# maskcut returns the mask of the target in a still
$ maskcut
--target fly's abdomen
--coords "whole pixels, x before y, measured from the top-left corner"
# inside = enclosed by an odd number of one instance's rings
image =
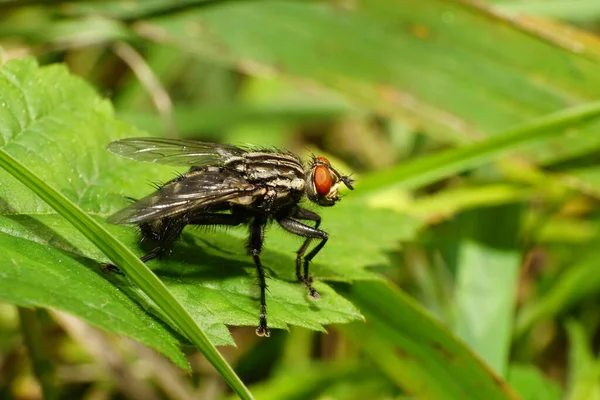
[[[148,222],[141,223],[139,226],[143,241],[147,241],[151,242],[152,246],[157,246],[163,248],[167,248],[178,239],[187,223],[184,218],[169,218],[167,217]]]

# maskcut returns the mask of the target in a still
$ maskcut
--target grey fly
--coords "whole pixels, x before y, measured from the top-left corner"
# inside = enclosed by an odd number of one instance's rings
[[[170,252],[171,247],[186,225],[209,225],[226,226],[247,225],[249,229],[247,248],[255,263],[259,279],[260,293],[260,315],[257,336],[270,336],[267,322],[265,294],[265,274],[260,258],[266,224],[275,220],[283,229],[306,239],[296,254],[296,277],[307,286],[311,298],[318,299],[319,295],[312,285],[312,278],[309,274],[309,263],[324,246],[328,239],[328,234],[319,229],[321,219],[319,215],[298,205],[305,198],[322,206],[332,206],[340,199],[338,191],[341,184],[353,190],[352,179],[337,172],[325,157],[314,157],[306,164],[293,153],[271,149],[254,149],[196,141],[153,138],[128,138],[110,143],[108,149],[113,153],[123,157],[141,161],[170,165],[189,166],[189,171],[159,187],[157,191],[131,204],[108,218],[108,222],[114,224],[133,224],[139,227],[144,243],[151,243],[151,251],[140,259],[145,262]],[[305,255],[313,239],[319,240],[318,244]],[[314,221],[314,227],[300,221]]]

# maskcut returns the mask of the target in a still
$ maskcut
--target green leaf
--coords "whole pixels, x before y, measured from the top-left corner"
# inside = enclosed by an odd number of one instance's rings
[[[397,250],[399,242],[411,240],[423,225],[423,220],[402,214],[379,209],[372,209],[359,202],[345,201],[354,194],[350,193],[342,202],[334,207],[315,210],[322,216],[321,228],[329,233],[330,237],[326,247],[319,254],[311,266],[315,278],[339,281],[366,280],[378,280],[378,276],[364,268],[390,264],[386,252]],[[299,248],[303,241],[277,228],[267,232],[267,248],[270,247],[288,258]],[[268,248],[264,260],[274,260],[268,262],[276,275],[293,280],[294,273],[293,262],[284,264],[272,258]],[[357,248],[357,240],[361,246]]]
[[[325,103],[321,99],[320,103],[314,101],[304,103],[272,106],[258,106],[236,103],[207,106],[191,106],[184,104],[176,105],[173,114],[174,122],[183,137],[193,137],[199,132],[207,132],[227,129],[245,123],[259,124],[263,130],[267,124],[287,123],[305,123],[328,122],[351,112],[348,106],[331,102]],[[120,113],[118,116],[139,126],[148,126],[149,131],[153,130],[160,131],[160,118],[153,113],[132,111]]]
[[[571,400],[596,400],[600,399],[600,359],[594,357],[591,349],[588,344],[589,340],[583,326],[577,322],[572,320],[567,323],[567,329],[570,345],[569,368],[569,394],[567,398]]]
[[[5,149],[20,159],[47,183],[60,188],[73,201],[89,213],[105,215],[127,204],[124,196],[141,197],[153,190],[144,182],[168,179],[176,173],[170,168],[120,159],[103,150],[107,143],[121,136],[141,135],[126,124],[107,118],[104,113],[110,114],[110,105],[97,99],[88,87],[79,95],[88,100],[71,104],[60,97],[69,96],[78,99],[74,93],[62,93],[66,88],[57,85],[58,90],[48,94],[56,97],[47,100],[57,104],[50,118],[24,117],[6,130]],[[269,321],[273,327],[286,328],[290,323],[323,331],[325,324],[346,322],[362,318],[354,307],[319,280],[323,279],[347,281],[358,279],[380,279],[364,267],[389,263],[384,252],[395,249],[398,241],[412,238],[423,223],[417,219],[381,210],[366,213],[364,207],[340,205],[323,211],[323,227],[332,235],[327,246],[315,261],[312,271],[323,299],[318,302],[308,301],[304,287],[295,278],[295,252],[302,243],[299,239],[278,229],[269,229],[263,261],[270,274],[268,295]],[[185,234],[183,242],[175,248],[174,257],[165,261],[151,263],[171,291],[184,304],[216,344],[232,343],[224,325],[256,325],[258,306],[254,267],[244,248],[247,232],[239,228],[224,232],[191,231]],[[45,246],[57,248],[90,265],[95,261],[104,262],[109,260],[71,226],[52,214],[52,209],[5,172],[0,172],[0,176],[11,196],[4,202],[3,213],[12,215],[1,220],[0,231]],[[110,232],[141,255],[135,230],[129,227],[106,226]],[[116,280],[115,284],[157,315],[162,313],[125,281]],[[59,74],[60,68],[41,68],[39,82],[43,82],[47,74]],[[361,252],[357,252],[354,242],[356,229],[363,229]],[[15,137],[28,118],[35,119],[35,128],[25,130]],[[60,82],[64,77],[53,76],[52,82]],[[46,140],[40,140],[40,132],[44,132]],[[29,105],[24,101],[17,110]],[[73,296],[83,296],[80,292],[74,291]],[[53,169],[42,168],[46,165],[54,165]],[[41,84],[37,90],[45,90]]]
[[[245,230],[235,230],[241,236],[239,240],[227,233],[202,231],[184,235],[184,243],[176,246],[170,259],[160,262],[155,272],[184,304],[195,318],[207,324],[219,324],[257,326],[257,303],[259,294],[256,282],[256,268],[247,255],[245,247]],[[287,329],[289,324],[297,325],[316,330],[325,331],[323,325],[334,323],[344,323],[363,318],[358,310],[350,303],[320,280],[319,269],[315,268],[312,273],[316,278],[315,287],[321,295],[321,299],[317,302],[308,299],[305,287],[297,282],[295,275],[295,260],[288,254],[294,254],[297,246],[290,247],[285,255],[276,251],[265,249],[262,261],[268,272],[267,287],[268,322],[271,327]],[[373,273],[365,273],[354,277],[373,279]],[[267,247],[273,240],[267,231]]]
[[[575,178],[577,186],[581,188],[584,192],[588,193],[596,197],[600,197],[600,167],[594,166],[586,168],[582,168],[568,171],[569,177]]]
[[[3,266],[0,275],[0,297],[3,301],[26,307],[46,307],[64,311],[77,316],[87,322],[100,328],[119,334],[126,335],[160,351],[182,367],[187,368],[187,362],[177,347],[178,342],[169,329],[146,313],[144,309],[94,271],[95,265],[88,265],[55,248],[44,246],[3,233],[0,236],[1,259]],[[50,230],[45,226],[38,223],[37,228]]]
[[[149,20],[151,25],[136,30],[141,36],[168,44],[223,65],[242,69],[250,74],[268,71],[273,74],[302,76],[336,88],[366,108],[384,114],[402,118],[447,142],[464,143],[483,138],[534,118],[577,104],[581,104],[596,98],[595,88],[600,85],[598,74],[598,41],[588,37],[583,39],[576,36],[572,27],[567,37],[559,26],[528,25],[517,19],[505,19],[472,1],[433,0],[416,3],[412,0],[374,0],[354,2],[351,9],[342,11],[336,2],[271,1],[256,2],[224,2],[214,7],[200,8]],[[571,131],[569,135],[544,144],[527,154],[530,158],[547,163],[585,153],[600,147],[600,136],[594,134],[597,126]]]
[[[507,380],[515,390],[516,390],[523,400],[559,400],[562,398],[560,385],[542,374],[535,366],[529,365],[520,365],[516,364],[509,367]]]
[[[535,231],[536,227],[535,223],[539,223],[536,218],[544,218],[543,215],[537,215],[533,213],[528,222],[527,220],[526,229],[534,230],[537,242],[542,243],[565,243],[580,244],[584,245],[589,243],[595,239],[600,231],[600,227],[594,221],[584,220],[570,216],[566,216],[556,215],[544,220],[538,231]]]
[[[74,227],[57,214],[44,214],[34,215],[19,214],[0,216],[0,231],[9,248],[26,255],[37,254],[26,258],[28,262],[13,270],[6,270],[13,278],[3,284],[8,286],[1,296],[15,304],[55,308],[76,315],[90,323],[115,333],[127,335],[160,350],[169,343],[175,351],[174,355],[161,350],[165,354],[176,360],[179,365],[187,368],[187,363],[176,346],[180,341],[169,328],[159,330],[160,335],[154,339],[156,343],[151,345],[149,341],[153,337],[143,338],[149,334],[143,328],[148,325],[162,327],[163,322],[154,319],[152,313],[160,315],[160,310],[137,288],[129,282],[112,277],[113,285],[106,280],[108,276],[100,271],[98,260],[109,262],[108,258],[102,253]],[[232,345],[233,342],[225,326],[200,319],[199,323],[213,343],[217,345]],[[137,239],[132,233],[120,232],[116,235],[123,242],[137,243]],[[40,284],[42,287],[57,288],[54,297],[37,288]],[[15,258],[12,250],[5,256],[8,261]],[[89,307],[93,303],[98,312],[92,315]],[[45,272],[41,273],[39,264],[43,264]],[[140,321],[129,320],[135,317]]]
[[[141,307],[96,273],[90,264],[66,254],[64,250],[76,248],[68,239],[73,238],[89,247],[94,247],[71,227],[72,234],[65,237],[53,231],[53,225],[64,222],[60,219],[52,221],[38,221],[25,211],[40,215],[54,211],[5,170],[0,170],[0,179],[2,191],[0,195],[1,231],[0,239],[3,263],[0,296],[3,300],[22,306],[51,307],[71,313],[96,326],[120,334],[125,334],[162,352],[183,368],[188,365],[177,346],[178,342],[162,324],[148,316]],[[122,125],[115,121],[111,122],[103,115],[110,109],[108,104],[98,99],[91,89],[78,80],[69,78],[63,68],[53,67],[40,70],[30,59],[6,63],[0,70],[1,99],[0,104],[0,135],[4,149],[18,157],[37,172],[44,181],[55,186],[63,186],[66,193],[86,204],[90,198],[100,198],[101,189],[95,192],[85,190],[83,182],[95,179],[92,175],[93,167],[87,154],[86,144],[92,147],[102,141],[90,131],[90,127],[111,132],[122,130]],[[53,137],[57,132],[75,137],[84,132],[89,133],[78,142],[73,142],[67,152]],[[63,160],[68,157],[80,165],[76,170]],[[96,201],[97,210],[105,205]],[[74,103],[63,102],[68,96]],[[40,242],[39,237],[45,237],[45,243]],[[45,148],[46,153],[36,150]]]
[[[509,205],[479,210],[463,215],[459,226],[464,230],[463,235],[456,244],[458,248],[456,264],[457,278],[454,303],[455,310],[454,330],[458,336],[484,359],[500,376],[505,376],[509,358],[509,352],[512,333],[512,324],[516,299],[516,294],[521,256],[516,244],[519,227],[520,205]]]
[[[396,289],[390,283],[374,282],[358,282],[348,289],[348,297],[360,308],[369,323],[355,323],[339,327],[350,338],[351,338],[379,369],[408,394],[420,399],[517,399],[516,395],[494,372],[490,370],[444,327],[406,295]]]
[[[65,186],[67,195],[75,198],[77,183],[86,183],[84,173],[92,173],[97,181],[101,172],[87,148],[83,148],[86,157],[79,160],[84,165],[82,169],[71,167],[69,173],[57,175],[58,165],[68,165],[74,157],[69,158],[69,144],[74,142],[85,143],[86,133],[92,136],[96,133],[102,133],[104,129],[117,127],[109,104],[99,99],[88,86],[78,79],[69,77],[65,69],[58,66],[39,69],[31,59],[10,61],[0,68],[0,84],[3,89],[0,104],[2,110],[0,132],[5,149],[0,149],[0,165],[5,171],[0,178],[5,177],[26,202],[25,206],[34,209],[34,213],[51,208],[57,211],[121,267],[143,292],[156,304],[168,321],[181,331],[208,359],[237,394],[244,399],[251,399],[252,395],[201,330],[198,325],[155,275],[125,247],[89,216],[82,212],[71,200],[48,185],[48,181],[59,181],[58,187]],[[20,203],[5,201],[4,214],[19,214]],[[41,197],[26,196],[24,188],[17,188],[15,178]],[[77,199],[82,203],[101,199],[99,195],[88,200],[89,190],[84,189],[81,198]],[[41,258],[47,254],[39,252],[36,260],[43,263],[56,261],[50,257]],[[38,290],[23,291],[22,296],[35,296]],[[46,179],[36,176],[31,170],[39,171]],[[56,166],[55,176],[46,172]],[[25,159],[27,167],[20,163],[17,158]],[[80,170],[75,180],[71,172]],[[127,129],[120,129],[115,133],[127,133]],[[11,270],[18,275],[19,268]],[[72,127],[83,128],[75,132]],[[89,268],[83,263],[79,268]],[[49,149],[55,152],[44,153]]]
[[[600,277],[598,273],[598,263],[597,238],[590,245],[588,249],[583,251],[582,255],[566,266],[565,270],[556,277],[546,291],[527,303],[518,313],[515,325],[515,336],[519,337],[537,323],[543,320],[560,314],[570,309],[579,302],[596,294],[600,289]]]
[[[33,370],[42,388],[43,398],[47,400],[53,400],[58,399],[57,381],[55,368],[50,358],[42,326],[40,322],[40,310],[35,311],[19,307],[19,318],[24,342],[27,347],[28,353]]]
[[[347,362],[339,363],[311,363],[309,368],[287,368],[264,384],[253,385],[252,389],[258,398],[266,400],[277,400],[281,399],[292,400],[327,398],[359,399],[364,398],[382,398],[381,385],[375,386],[377,390],[374,394],[364,390],[364,385],[374,381],[382,381],[381,377],[371,368]],[[340,393],[335,390],[346,389],[345,392]]]

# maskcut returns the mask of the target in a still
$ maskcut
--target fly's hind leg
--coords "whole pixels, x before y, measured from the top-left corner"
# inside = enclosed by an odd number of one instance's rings
[[[140,224],[139,227],[143,243],[151,243],[152,249],[145,255],[140,257],[140,261],[145,263],[153,259],[161,257],[164,253],[169,253],[172,245],[180,235],[183,229],[188,222],[184,219],[178,219],[165,218]],[[101,265],[101,270],[106,273],[115,273],[123,276],[122,271],[115,265],[110,263]]]
[[[164,253],[169,253],[172,245],[180,235],[184,227],[189,224],[196,225],[227,225],[231,226],[238,225],[245,222],[245,218],[235,215],[228,214],[208,213],[205,214],[199,213],[197,214],[192,214],[178,218],[166,218],[141,224],[139,226],[142,237],[142,242],[147,242],[152,243],[155,247],[139,259],[145,263],[156,258],[160,258]],[[119,268],[113,264],[103,264],[101,268],[103,272],[122,274]]]
[[[321,221],[320,216],[313,212],[299,207],[292,218],[287,218],[279,219],[278,223],[286,230],[297,235],[302,236],[306,238],[303,244],[297,253],[296,264],[296,273],[298,280],[304,283],[308,288],[310,297],[314,299],[319,299],[321,295],[312,287],[312,278],[309,274],[309,263],[312,259],[324,246],[328,239],[327,233],[318,229]],[[305,257],[302,263],[302,259],[312,240],[313,239],[321,239],[321,242]],[[307,225],[295,219],[294,218],[315,221],[316,223],[314,228]],[[303,276],[301,273],[301,266],[303,266]]]
[[[111,274],[124,275],[122,271],[115,265],[111,263],[102,263],[100,266],[101,271],[107,274]]]

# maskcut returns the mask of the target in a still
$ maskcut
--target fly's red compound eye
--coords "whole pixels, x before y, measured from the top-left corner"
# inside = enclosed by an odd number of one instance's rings
[[[331,165],[328,159],[324,157],[317,157],[316,159],[317,161],[327,165],[329,166]]]
[[[316,190],[318,194],[323,196],[329,193],[333,183],[333,180],[330,172],[328,168],[322,165],[318,165],[315,169],[314,176],[314,182]]]

